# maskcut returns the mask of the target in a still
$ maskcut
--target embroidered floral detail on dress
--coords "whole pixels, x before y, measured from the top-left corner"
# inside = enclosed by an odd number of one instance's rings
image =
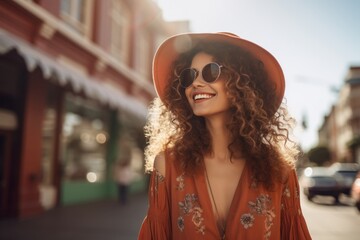
[[[196,228],[197,232],[198,232],[204,235],[205,233],[205,225],[203,224],[204,220],[203,216],[202,215],[203,211],[199,204],[197,195],[193,194],[186,194],[185,197],[184,201],[180,201],[178,204],[180,211],[181,216],[178,217],[177,224],[180,231],[183,231],[185,227],[185,222],[184,217],[187,216],[192,216],[192,221]]]
[[[240,219],[241,222],[245,229],[247,229],[253,226],[254,219],[255,219],[253,215],[249,213],[245,213],[247,214],[243,214]]]
[[[198,232],[202,233],[203,235],[205,232],[205,225],[203,225],[204,218],[202,216],[203,210],[199,207],[195,207],[194,210],[193,214],[192,221],[196,227]]]
[[[290,190],[288,186],[286,186],[283,192],[283,196],[285,196],[289,198],[291,197],[291,195]]]
[[[176,178],[176,180],[178,183],[176,187],[177,190],[181,191],[183,190],[185,186],[184,181],[184,173],[181,174],[181,175]]]
[[[178,227],[180,230],[181,231],[185,230],[184,229],[184,219],[181,215],[180,217],[178,217],[177,223]]]
[[[256,189],[258,185],[257,181],[253,175],[251,178],[251,182],[250,186],[252,189]]]
[[[164,177],[160,172],[156,170],[155,175],[155,192],[159,191],[158,190],[158,184],[164,181]]]
[[[265,216],[265,239],[269,239],[271,234],[271,228],[273,224],[273,220],[276,216],[272,204],[271,198],[266,194],[262,194],[254,201],[249,201],[249,203],[248,203],[251,213],[247,213],[242,215],[240,220],[245,229],[246,229],[250,228],[255,220],[255,218],[252,213]]]

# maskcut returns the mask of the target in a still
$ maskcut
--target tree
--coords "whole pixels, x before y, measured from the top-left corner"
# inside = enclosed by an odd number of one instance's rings
[[[323,166],[326,163],[330,161],[331,155],[330,151],[327,147],[323,146],[318,146],[309,150],[307,154],[310,162],[312,162],[319,166]]]

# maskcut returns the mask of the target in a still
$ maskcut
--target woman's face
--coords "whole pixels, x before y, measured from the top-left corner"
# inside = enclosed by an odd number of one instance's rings
[[[185,94],[194,114],[197,116],[210,117],[216,115],[227,113],[230,107],[230,101],[227,95],[225,87],[225,81],[222,73],[216,81],[211,83],[207,83],[203,78],[201,73],[205,65],[214,61],[212,56],[206,53],[200,52],[194,56],[190,67],[195,69],[200,72],[197,77],[191,85],[185,89]]]

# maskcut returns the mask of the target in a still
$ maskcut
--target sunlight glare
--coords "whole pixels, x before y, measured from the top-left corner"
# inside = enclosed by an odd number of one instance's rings
[[[86,176],[87,180],[92,183],[96,182],[97,181],[97,177],[96,173],[92,172],[88,172]]]

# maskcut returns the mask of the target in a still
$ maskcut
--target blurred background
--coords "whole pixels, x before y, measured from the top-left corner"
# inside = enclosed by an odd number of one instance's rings
[[[147,115],[147,106],[156,95],[152,83],[151,68],[153,55],[161,42],[171,35],[186,32],[209,32],[228,31],[259,44],[269,51],[278,59],[284,70],[286,81],[285,101],[297,122],[293,135],[303,153],[297,162],[299,177],[307,167],[327,167],[334,164],[353,164],[351,179],[331,173],[336,186],[328,195],[304,199],[304,210],[314,239],[358,239],[360,219],[356,211],[356,197],[351,197],[350,187],[347,193],[339,192],[342,181],[346,180],[349,187],[354,183],[360,160],[360,42],[360,2],[355,0],[338,1],[332,0],[305,1],[257,0],[249,1],[181,0],[0,0],[0,239],[47,239],[55,231],[54,239],[135,239],[147,206],[146,194],[148,179],[144,172],[144,160],[143,151],[146,145],[143,130]],[[128,201],[118,202],[120,185],[126,185]],[[300,183],[310,183],[314,186],[315,180],[306,179]],[[308,177],[315,171],[307,169]],[[127,166],[127,170],[121,169],[117,166]]]

